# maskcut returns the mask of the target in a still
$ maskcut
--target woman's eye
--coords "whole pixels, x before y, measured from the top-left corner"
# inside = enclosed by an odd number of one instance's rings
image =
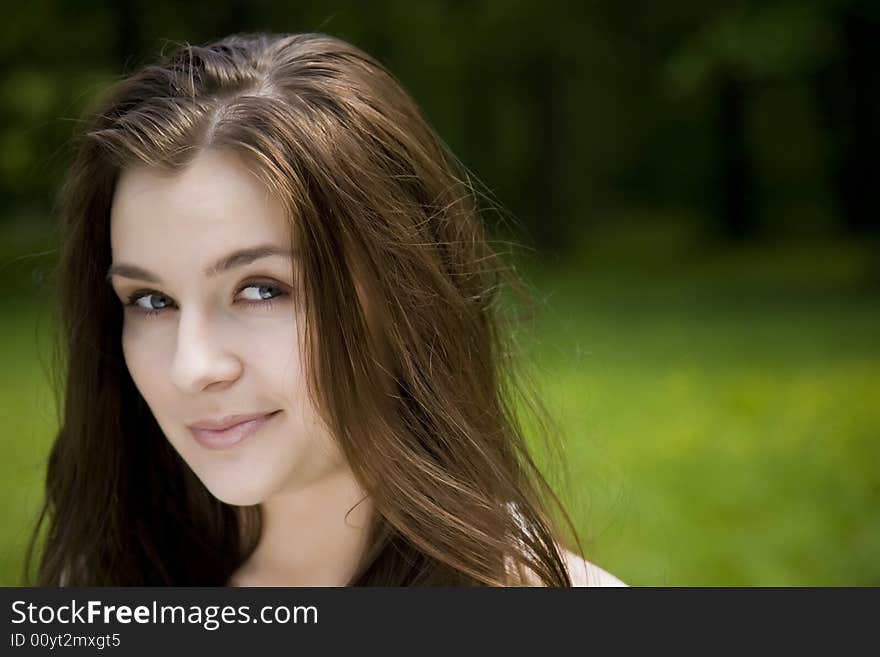
[[[129,298],[129,304],[149,313],[153,314],[165,308],[171,304],[170,300],[167,296],[155,293],[136,293]]]
[[[253,282],[240,288],[236,298],[247,305],[256,307],[260,309],[270,309],[277,298],[286,296],[287,292],[280,286],[267,282]],[[142,290],[136,292],[129,296],[126,306],[138,310],[143,316],[153,316],[160,315],[165,310],[174,306],[174,302],[165,295],[154,291]]]
[[[246,300],[257,302],[270,300],[282,294],[281,287],[267,283],[246,285],[248,286],[242,288],[241,293],[249,292],[245,296]]]

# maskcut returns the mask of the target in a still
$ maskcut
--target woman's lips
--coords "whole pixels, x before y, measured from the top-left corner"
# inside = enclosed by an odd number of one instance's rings
[[[280,410],[242,422],[221,430],[216,430],[192,427],[188,427],[196,441],[203,447],[210,449],[226,449],[236,445],[253,435],[281,411]]]

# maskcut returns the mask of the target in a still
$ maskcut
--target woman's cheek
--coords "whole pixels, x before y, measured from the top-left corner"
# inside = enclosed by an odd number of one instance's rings
[[[165,367],[165,378],[170,381],[167,369],[167,356],[164,352],[160,340],[150,339],[150,335],[137,328],[131,328],[125,327],[123,331],[122,341],[124,357],[130,376],[143,397],[151,407],[158,401],[158,394],[161,390],[162,370]]]
[[[248,366],[259,371],[262,377],[271,379],[276,385],[298,379],[301,375],[302,363],[295,323],[290,320],[255,327],[246,335],[242,336],[240,342],[243,347],[240,351],[240,356]]]

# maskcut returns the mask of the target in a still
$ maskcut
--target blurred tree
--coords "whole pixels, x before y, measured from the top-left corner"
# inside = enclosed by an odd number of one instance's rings
[[[834,137],[831,157],[832,179],[838,207],[847,228],[855,234],[880,233],[880,161],[877,154],[880,149],[880,86],[877,79],[877,69],[880,64],[880,3],[873,0],[838,0],[826,3],[829,22],[836,30],[838,49],[836,55],[815,76],[816,96],[824,115],[827,131]]]
[[[412,93],[442,137],[507,209],[519,218],[541,253],[557,253],[575,246],[582,233],[634,214],[711,216],[720,235],[749,238],[760,234],[766,217],[776,231],[796,231],[811,210],[817,227],[841,220],[854,232],[877,231],[879,211],[877,194],[878,86],[872,82],[880,44],[877,0],[723,0],[710,6],[693,0],[662,4],[633,0],[554,0],[539,4],[522,0],[427,0],[417,3],[395,0],[280,3],[273,0],[194,0],[184,4],[163,0],[84,0],[74,5],[57,0],[36,0],[16,5],[0,24],[0,198],[6,210],[0,221],[48,215],[83,107],[113,80],[180,42],[202,43],[230,33],[257,30],[276,32],[323,31],[353,42],[383,61]]]
[[[758,231],[755,174],[747,136],[748,130],[745,106],[756,85],[807,74],[828,61],[833,51],[833,40],[823,19],[820,0],[811,2],[781,2],[771,3],[733,2],[710,14],[697,30],[682,38],[679,45],[667,62],[666,75],[669,88],[681,97],[701,92],[712,95],[716,106],[714,124],[716,150],[715,177],[717,203],[714,214],[718,217],[722,233],[730,238],[754,237]]]
[[[115,38],[115,63],[117,71],[126,71],[131,69],[132,61],[144,53],[143,27],[139,18],[140,14],[137,0],[117,0],[112,3],[111,12],[113,19],[113,31]]]

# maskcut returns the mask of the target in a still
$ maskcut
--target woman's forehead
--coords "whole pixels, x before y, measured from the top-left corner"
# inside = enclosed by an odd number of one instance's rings
[[[290,226],[282,204],[240,157],[230,151],[209,149],[201,152],[184,170],[172,173],[144,165],[136,165],[124,170],[117,184],[111,209],[111,239],[114,249],[154,248],[161,243],[194,241],[204,243],[213,237],[228,243],[254,244],[267,242],[290,243]]]

